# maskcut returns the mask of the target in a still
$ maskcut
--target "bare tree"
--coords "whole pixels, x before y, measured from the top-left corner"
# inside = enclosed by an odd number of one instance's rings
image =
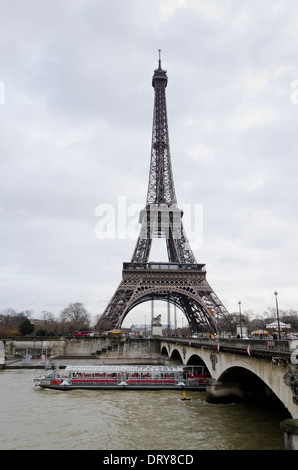
[[[17,313],[14,309],[10,308],[5,308],[7,309],[3,310],[0,316],[0,323],[2,326],[9,327],[12,322],[12,320],[16,317]]]
[[[105,331],[107,331],[112,329],[112,326],[108,320],[104,318],[99,317],[99,318],[95,324],[94,328],[95,330],[100,332],[101,333]]]
[[[47,334],[51,333],[57,335],[60,326],[58,320],[57,320],[52,312],[44,311],[42,311],[42,318],[41,316],[42,323],[42,327],[46,332]]]
[[[90,327],[90,315],[87,310],[82,303],[71,303],[70,305],[61,311],[60,315],[60,319],[61,325],[64,331],[65,332],[69,332],[73,330],[80,330],[84,329],[88,330]]]

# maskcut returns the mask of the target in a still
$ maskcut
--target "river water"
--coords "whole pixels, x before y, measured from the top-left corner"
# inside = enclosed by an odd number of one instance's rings
[[[278,424],[289,416],[283,408],[270,409],[252,404],[208,404],[204,392],[187,392],[187,401],[182,400],[182,391],[93,391],[81,390],[65,392],[39,389],[33,383],[34,376],[38,374],[33,370],[2,370],[0,374],[0,423],[0,450],[72,450],[254,450],[284,450],[283,435]]]

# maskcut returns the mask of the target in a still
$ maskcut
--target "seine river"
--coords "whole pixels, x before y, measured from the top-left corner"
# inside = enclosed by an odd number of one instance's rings
[[[0,417],[1,423],[0,450],[165,450],[284,450],[283,435],[279,426],[280,421],[288,417],[284,409],[268,409],[254,405],[240,404],[216,405],[205,402],[205,392],[187,392],[188,401],[183,401],[181,391],[144,391],[140,392],[128,391],[89,391],[81,390],[65,392],[39,389],[34,386],[33,379],[36,374],[35,370],[0,370]]]

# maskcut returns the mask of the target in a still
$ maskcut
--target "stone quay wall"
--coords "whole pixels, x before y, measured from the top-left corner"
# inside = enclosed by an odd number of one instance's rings
[[[150,359],[160,357],[160,348],[158,340],[122,338],[110,338],[106,337],[94,338],[66,338],[48,339],[33,338],[23,339],[4,340],[5,346],[5,355],[9,358],[21,358],[27,354],[34,358],[38,358],[45,354],[47,357],[60,358],[58,357],[69,358],[73,357],[78,358],[101,358],[106,357],[138,359]]]

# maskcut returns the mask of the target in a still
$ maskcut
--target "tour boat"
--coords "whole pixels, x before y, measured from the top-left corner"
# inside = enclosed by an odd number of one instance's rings
[[[46,389],[67,390],[83,389],[102,390],[171,390],[175,389],[196,390],[200,390],[205,389],[205,380],[211,377],[206,366],[166,366],[144,365],[119,365],[117,366],[67,366],[64,370],[54,369],[42,376],[34,379],[35,385]]]

